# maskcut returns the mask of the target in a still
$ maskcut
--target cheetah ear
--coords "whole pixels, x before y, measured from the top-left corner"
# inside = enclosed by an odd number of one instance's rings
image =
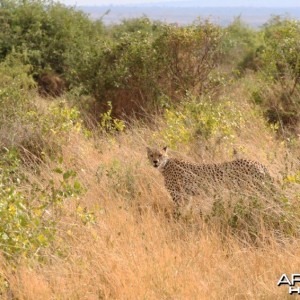
[[[146,147],[147,153],[150,153],[151,151],[152,150],[148,147]]]
[[[166,145],[164,148],[163,146],[163,150],[166,154],[168,151],[168,147]]]

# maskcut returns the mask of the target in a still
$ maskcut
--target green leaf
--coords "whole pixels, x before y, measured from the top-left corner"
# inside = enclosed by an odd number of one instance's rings
[[[71,177],[72,177],[76,176],[76,172],[72,170],[70,170],[66,171],[63,175],[63,179],[66,180],[67,180]]]
[[[53,172],[60,174],[64,173],[62,172],[64,171],[60,168],[58,167],[54,169],[53,168]]]
[[[74,188],[76,191],[80,191],[81,189],[81,184],[77,181],[75,181],[74,184]]]

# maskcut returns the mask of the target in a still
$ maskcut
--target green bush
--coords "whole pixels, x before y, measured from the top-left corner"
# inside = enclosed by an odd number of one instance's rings
[[[299,100],[300,92],[299,84],[300,72],[299,56],[300,46],[300,22],[292,19],[283,19],[279,17],[273,17],[265,26],[263,29],[264,44],[259,54],[260,64],[260,74],[268,86],[268,88],[264,88],[259,95],[260,101],[264,108],[267,119],[272,123],[278,123],[283,130],[297,131],[300,118],[299,112],[300,104]]]
[[[86,70],[81,73],[80,80],[87,92],[94,95],[99,103],[105,106],[108,101],[111,101],[114,109],[119,110],[121,115],[122,110],[129,112],[138,108],[140,103],[146,104],[151,102],[151,98],[157,93],[156,72],[156,55],[152,45],[152,37],[147,33],[138,31],[131,33],[123,33],[116,42],[110,39],[97,49],[97,55],[93,56],[87,64]]]
[[[258,56],[262,43],[262,36],[261,32],[253,29],[242,21],[240,17],[237,17],[225,30],[225,36],[222,43],[223,51],[223,63],[228,64],[235,68],[237,67],[240,72],[244,72],[246,69],[250,69],[257,70],[259,67],[259,61]]]
[[[45,109],[42,109],[40,104],[36,102],[37,95],[34,82],[32,78],[28,73],[30,73],[31,67],[20,62],[18,55],[11,54],[6,57],[5,61],[0,63],[0,126],[0,148],[5,147],[9,149],[13,147],[27,150],[36,156],[40,158],[42,154],[54,152],[60,147],[65,139],[64,133],[68,133],[73,130],[81,131],[81,123],[79,111],[74,108],[69,108],[65,101],[55,102]]]
[[[167,127],[158,134],[170,147],[176,148],[177,144],[186,144],[190,143],[194,140],[199,138],[206,139],[212,138],[225,139],[233,139],[235,135],[236,129],[243,125],[243,116],[235,104],[227,99],[222,99],[218,102],[214,102],[209,98],[201,98],[189,97],[184,99],[179,107],[172,107],[165,110],[164,119]]]
[[[17,56],[12,54],[7,56],[3,62],[0,62],[0,116],[1,114],[0,122],[0,126],[9,119],[16,117],[15,114],[21,113],[28,104],[28,94],[30,89],[34,87],[34,82],[32,78],[29,74],[32,69],[31,65],[24,65]]]
[[[170,25],[164,26],[162,33],[155,41],[154,45],[157,55],[157,59],[159,67],[158,76],[160,79],[160,85],[163,93],[174,97],[184,95],[186,91],[193,91],[197,93],[203,93],[209,78],[209,74],[215,69],[219,62],[221,51],[221,43],[223,36],[221,28],[208,22],[198,22],[193,25],[185,27],[178,27]]]
[[[34,98],[34,82],[32,78],[29,74],[31,70],[31,65],[24,65],[16,55],[12,54],[7,56],[3,62],[0,62],[0,147],[10,147],[11,145],[19,143],[25,133],[25,128],[23,127],[25,115],[27,111],[32,109],[32,102],[28,99]]]
[[[271,80],[278,81],[287,88],[286,93],[292,94],[300,80],[300,66],[299,62],[300,40],[299,42],[300,34],[300,22],[295,20],[287,19],[282,19],[279,17],[273,17],[267,24],[264,29],[264,39],[265,47],[261,54],[261,58],[264,64],[262,69]]]
[[[126,20],[121,24],[105,29],[100,21],[94,21],[82,12],[51,1],[35,0],[25,1],[5,0],[1,2],[0,19],[0,27],[6,29],[0,33],[0,61],[5,59],[10,53],[16,53],[23,63],[31,66],[30,72],[39,83],[48,73],[50,81],[59,75],[66,81],[66,85],[78,95],[87,94],[94,96],[98,103],[97,109],[101,111],[106,110],[106,102],[111,101],[115,113],[119,116],[123,113],[135,112],[144,114],[144,109],[151,111],[158,107],[160,98],[166,95],[175,100],[181,98],[187,90],[199,93],[207,92],[209,79],[209,75],[219,61],[223,31],[218,27],[208,22],[198,23],[185,27],[178,27],[174,25],[164,25],[158,22],[153,22],[146,18]],[[65,82],[60,83],[65,87]]]
[[[98,47],[97,52],[87,64],[86,70],[82,72],[80,79],[87,93],[92,93],[102,106],[111,101],[115,113],[119,116],[124,112],[140,112],[144,113],[144,109],[152,111],[159,107],[160,99],[165,96],[170,97],[174,100],[179,99],[189,90],[199,93],[207,92],[208,83],[210,74],[217,64],[221,49],[220,45],[222,37],[222,32],[220,28],[207,22],[182,28],[171,25],[165,25],[150,23],[149,19],[141,19],[139,24],[136,19],[129,31],[123,31],[127,26],[113,33],[118,39],[107,37],[102,46]]]
[[[45,157],[55,158],[60,153],[63,146],[65,145],[69,138],[70,133],[75,132],[80,132],[84,130],[80,116],[80,112],[75,108],[70,108],[64,100],[60,100],[51,104],[47,109],[42,110],[36,107],[24,113],[24,118],[22,126],[26,126],[27,134],[22,139],[18,145],[20,149],[25,149],[30,156],[33,156],[33,159],[40,159],[44,160]]]
[[[100,38],[103,31],[103,27],[101,21],[95,22],[91,21],[84,13],[52,1],[34,0],[27,1],[7,0],[3,0],[0,4],[0,27],[6,29],[0,33],[0,60],[5,58],[8,54],[14,51],[21,54],[24,61],[32,65],[32,70],[33,74],[38,75],[45,71],[52,70],[59,74],[63,74],[70,83],[76,82],[77,74],[80,70],[81,66],[90,54]]]
[[[61,174],[61,180],[57,184],[51,179],[45,187],[39,187],[33,184],[28,192],[21,188],[28,180],[22,171],[21,161],[17,151],[13,150],[2,150],[0,158],[0,248],[5,256],[10,259],[16,259],[20,257],[29,257],[34,256],[39,258],[42,253],[43,249],[49,246],[55,237],[57,220],[56,213],[65,199],[78,195],[81,191],[81,187],[78,181],[75,180],[76,173],[71,170],[64,171],[60,168],[57,168],[53,171]]]
[[[118,40],[125,33],[143,32],[146,33],[150,34],[154,36],[160,34],[163,27],[163,24],[157,21],[153,21],[148,18],[144,16],[145,17],[126,19],[124,20],[119,24],[114,25],[108,28],[108,33],[113,39]]]
[[[106,133],[113,134],[117,132],[122,132],[125,128],[126,127],[124,121],[120,120],[116,118],[112,117],[112,106],[111,102],[108,102],[108,104],[109,108],[107,112],[101,113],[100,118],[99,127],[101,132],[103,133],[105,132]]]

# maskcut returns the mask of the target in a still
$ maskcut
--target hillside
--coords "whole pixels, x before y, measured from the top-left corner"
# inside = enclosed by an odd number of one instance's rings
[[[300,244],[299,226],[300,158],[299,124],[300,68],[298,64],[300,23],[292,19],[273,16],[261,30],[254,30],[237,19],[225,28],[205,20],[184,27],[152,21],[145,17],[130,19],[111,26],[92,20],[83,12],[55,3],[35,0],[23,2],[7,0],[0,4],[0,66],[0,294],[2,299],[218,299],[285,299],[288,294],[288,286],[276,286],[282,274],[299,274],[300,260],[297,255]],[[219,163],[243,158],[265,164],[273,179],[264,191],[244,188],[237,193],[216,185],[212,194],[203,189],[203,193],[177,209],[165,187],[162,175],[148,162],[146,147],[161,147],[168,145],[171,156],[203,164]]]

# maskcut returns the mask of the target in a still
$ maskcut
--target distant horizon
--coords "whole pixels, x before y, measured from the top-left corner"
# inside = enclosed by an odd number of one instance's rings
[[[218,24],[222,26],[227,26],[233,22],[238,17],[240,17],[242,21],[251,27],[258,28],[268,22],[272,15],[277,15],[294,19],[300,20],[300,7],[288,8],[273,8],[267,7],[258,9],[253,7],[178,7],[160,6],[158,10],[156,6],[134,6],[122,5],[88,6],[77,6],[77,9],[85,12],[93,19],[102,19],[103,22],[108,25],[113,24],[118,24],[122,22],[122,20],[143,17],[147,17],[151,20],[166,23],[175,23],[179,25],[187,25],[192,23],[199,18],[209,20],[214,23]]]
[[[210,5],[204,6],[198,6],[186,5],[188,6],[181,5],[177,6],[173,5],[175,6],[171,6],[172,8],[181,7],[186,7],[190,8],[194,7],[201,8],[269,8],[267,9],[273,8],[277,9],[284,8],[300,8],[300,4],[299,6],[260,6],[237,6],[221,6],[223,5],[217,6],[208,6]],[[93,4],[87,5],[88,4],[74,5],[77,7],[108,7],[112,6],[129,7],[157,7],[159,6],[170,7],[170,6],[163,4],[158,3],[148,4],[144,5],[146,4],[132,3],[134,4],[111,4],[91,5]]]
[[[150,0],[146,1],[138,0],[61,0],[60,2],[67,5],[74,6],[98,7],[107,6],[150,6],[191,7],[241,7],[274,8],[285,8],[300,7],[300,4],[298,0],[286,0],[283,5],[282,0],[216,0],[210,0],[209,6],[206,1],[196,0],[188,0],[184,1],[180,0]]]

